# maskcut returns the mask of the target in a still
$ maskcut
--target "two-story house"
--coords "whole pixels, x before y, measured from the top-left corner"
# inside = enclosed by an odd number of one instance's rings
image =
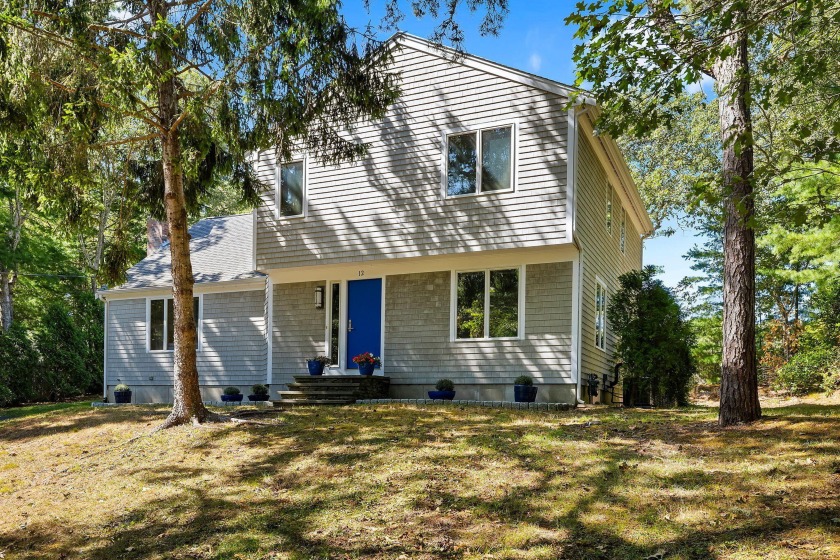
[[[606,306],[621,274],[642,267],[642,240],[653,228],[620,151],[611,138],[592,134],[598,108],[586,103],[567,108],[571,87],[469,55],[455,60],[422,39],[400,34],[394,64],[401,77],[402,95],[383,120],[360,127],[357,140],[370,144],[368,156],[353,163],[326,166],[303,153],[289,161],[277,161],[272,153],[258,154],[257,166],[265,182],[274,186],[252,214],[202,220],[190,229],[199,333],[198,358],[200,379],[208,400],[216,400],[224,386],[267,383],[274,392],[306,370],[305,360],[321,354],[331,358],[330,373],[354,373],[352,357],[365,351],[382,357],[379,373],[390,377],[392,398],[422,398],[441,376],[454,380],[461,400],[512,400],[512,380],[529,373],[540,387],[538,401],[573,402],[580,396],[582,375],[612,371],[613,336],[606,321]],[[172,400],[172,315],[168,251],[164,248],[130,270],[126,284],[100,293],[106,303],[106,395],[119,383],[131,384],[138,402]]]

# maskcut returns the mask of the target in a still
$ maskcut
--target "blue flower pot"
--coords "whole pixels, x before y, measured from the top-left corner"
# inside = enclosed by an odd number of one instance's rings
[[[221,398],[223,402],[241,402],[243,399],[243,395],[241,394],[234,395],[230,395],[222,394]]]
[[[115,391],[114,394],[115,403],[122,404],[130,404],[131,402],[132,391]]]
[[[249,401],[253,402],[257,402],[268,401],[269,399],[269,395],[253,395],[253,394],[248,396]]]
[[[536,398],[538,387],[534,386],[522,385],[514,385],[514,392],[515,402],[523,402],[527,403],[534,402]]]
[[[359,375],[372,375],[374,371],[375,365],[372,363],[363,363],[358,365]]]
[[[456,392],[454,391],[445,391],[431,390],[433,391],[428,391],[428,395],[430,399],[437,400],[453,400]]]
[[[325,363],[315,360],[307,360],[307,364],[310,375],[322,375],[324,371],[325,367]]]

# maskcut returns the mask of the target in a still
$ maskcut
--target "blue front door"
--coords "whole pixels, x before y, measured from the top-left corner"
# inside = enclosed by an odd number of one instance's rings
[[[382,279],[376,279],[348,281],[347,328],[347,369],[358,369],[357,365],[352,361],[352,357],[368,351],[375,356],[380,356],[381,352],[382,290]]]

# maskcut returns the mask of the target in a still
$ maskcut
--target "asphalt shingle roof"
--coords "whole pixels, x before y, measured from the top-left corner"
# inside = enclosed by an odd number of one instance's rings
[[[220,282],[264,277],[264,275],[253,270],[253,218],[251,214],[238,215],[203,219],[189,228],[191,257],[195,283]],[[118,290],[171,286],[171,261],[168,243],[164,243],[156,252],[148,256],[127,271],[127,282],[113,289]]]

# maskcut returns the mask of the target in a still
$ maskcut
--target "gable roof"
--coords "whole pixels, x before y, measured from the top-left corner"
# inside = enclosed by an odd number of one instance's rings
[[[253,270],[253,217],[251,213],[231,216],[207,218],[201,220],[189,228],[191,261],[196,283],[224,282],[262,278],[266,276]],[[169,243],[165,242],[155,253],[150,255],[128,270],[126,283],[105,292],[115,292],[148,288],[167,288],[172,285]]]
[[[607,172],[612,182],[624,196],[622,197],[631,209],[630,217],[642,235],[653,234],[653,225],[633,179],[628,165],[623,154],[615,141],[611,136],[602,133],[598,134],[594,127],[594,120],[587,114],[586,108],[591,109],[596,118],[601,112],[595,100],[588,91],[504,65],[470,54],[457,52],[453,49],[400,31],[393,35],[387,42],[410,48],[528,86],[569,98],[573,93],[578,95],[575,105],[579,108],[578,114],[582,116],[583,131],[593,141],[596,151],[607,161]]]

